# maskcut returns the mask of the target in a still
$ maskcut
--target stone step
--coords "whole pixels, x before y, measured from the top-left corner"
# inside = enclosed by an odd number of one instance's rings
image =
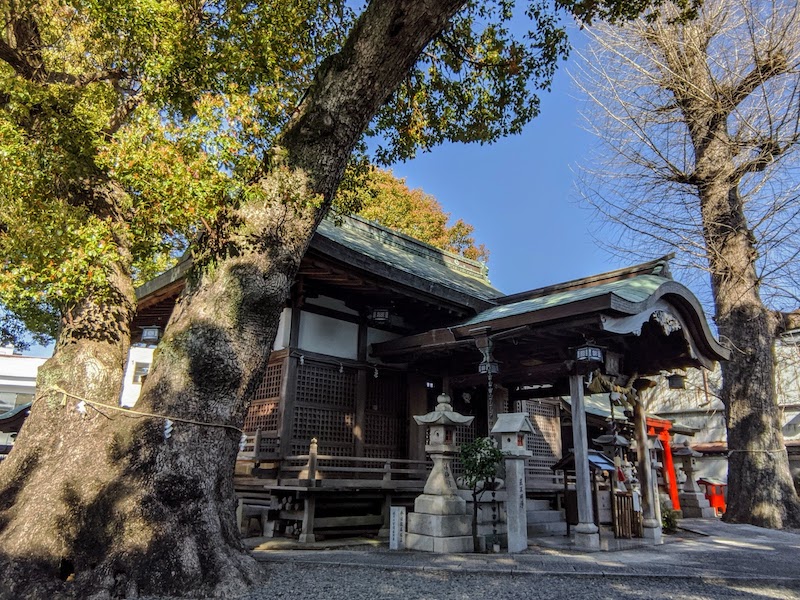
[[[526,506],[528,511],[534,511],[551,510],[551,501],[544,499],[527,499]]]
[[[563,520],[563,516],[560,511],[552,510],[527,510],[527,522],[530,524],[535,523],[558,522]]]
[[[562,521],[558,522],[528,523],[527,530],[528,537],[566,535],[566,522]]]

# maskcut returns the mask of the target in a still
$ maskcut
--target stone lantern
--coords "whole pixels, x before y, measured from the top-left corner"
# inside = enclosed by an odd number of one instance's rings
[[[673,456],[681,460],[682,468],[686,477],[683,488],[679,495],[679,500],[684,517],[699,518],[707,518],[716,517],[716,513],[696,482],[695,473],[697,466],[696,458],[701,457],[702,453],[693,450],[686,441],[683,446],[673,451]]]
[[[434,552],[473,552],[473,542],[471,534],[471,520],[466,510],[466,501],[457,494],[457,489],[451,466],[452,460],[458,449],[455,430],[458,426],[471,424],[474,417],[461,415],[453,410],[449,396],[442,394],[437,398],[438,403],[434,411],[414,418],[417,424],[429,426],[429,442],[425,448],[433,460],[433,467],[424,487],[423,494],[416,498],[414,512],[408,515],[408,531],[405,544],[408,549]]]
[[[507,413],[500,414],[491,432],[500,436],[500,448],[504,455],[506,478],[507,502],[506,506],[508,541],[508,549],[510,553],[523,551],[527,549],[527,517],[525,487],[525,459],[533,455],[527,448],[527,434],[535,432],[533,426],[526,413]]]

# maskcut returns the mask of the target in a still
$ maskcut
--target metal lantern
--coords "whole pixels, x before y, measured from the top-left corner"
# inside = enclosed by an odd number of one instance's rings
[[[141,341],[144,342],[157,343],[160,337],[161,326],[146,326],[141,328],[142,330]]]
[[[497,361],[491,360],[483,360],[478,366],[478,370],[480,374],[497,374],[499,371],[499,364]]]
[[[575,349],[575,358],[578,363],[586,364],[587,363],[603,363],[603,352],[602,348],[593,344],[588,344],[588,343]]]
[[[680,389],[680,390],[685,389],[685,381],[686,379],[684,375],[676,373],[673,373],[667,377],[668,385],[669,389],[677,390]]]
[[[390,310],[387,308],[373,308],[371,315],[371,320],[376,323],[385,323],[389,322],[390,318]]]

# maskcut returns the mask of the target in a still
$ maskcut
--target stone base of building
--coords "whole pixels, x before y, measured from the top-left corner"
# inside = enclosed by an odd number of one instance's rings
[[[655,545],[663,543],[662,527],[658,526],[653,527],[643,526],[642,531],[642,538],[654,544]]]
[[[573,540],[576,548],[592,551],[600,549],[600,538],[599,533],[587,533],[575,532]]]

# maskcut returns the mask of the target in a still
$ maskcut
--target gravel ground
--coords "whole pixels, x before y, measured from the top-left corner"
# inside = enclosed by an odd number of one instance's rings
[[[668,577],[637,576],[571,577],[547,575],[502,575],[470,574],[439,571],[395,570],[341,566],[284,563],[264,565],[269,579],[266,584],[241,597],[241,600],[292,599],[356,600],[391,599],[414,600],[460,600],[464,599],[529,600],[565,598],[571,600],[611,600],[647,598],[651,600],[720,600],[732,598],[779,599],[800,599],[800,588],[796,584],[780,585],[774,583],[738,581],[709,581]]]

